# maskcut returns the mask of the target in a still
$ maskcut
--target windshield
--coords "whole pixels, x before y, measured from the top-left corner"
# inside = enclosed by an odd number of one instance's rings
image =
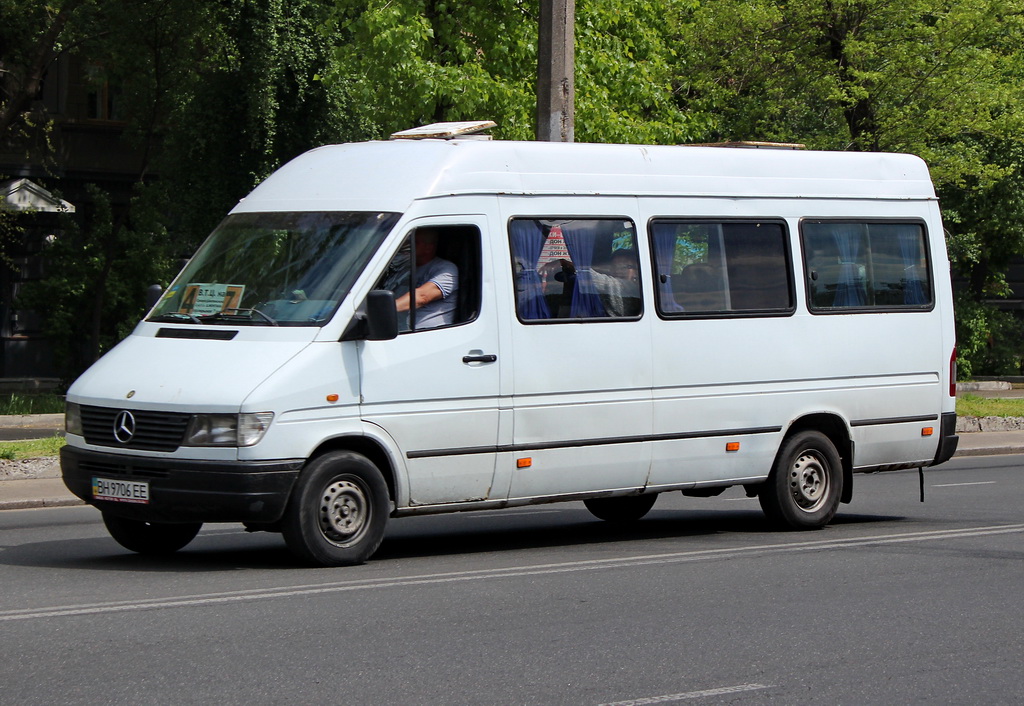
[[[321,326],[330,318],[366,264],[400,217],[394,213],[333,212],[303,212],[299,213],[241,213],[228,216],[213,232],[182,271],[151,313],[148,321],[266,325]]]

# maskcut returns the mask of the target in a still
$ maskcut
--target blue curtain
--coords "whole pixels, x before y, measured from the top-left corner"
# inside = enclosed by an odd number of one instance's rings
[[[673,291],[671,277],[676,245],[676,226],[671,224],[656,224],[653,229],[653,235],[655,248],[657,287],[659,303],[662,311],[666,313],[682,312],[685,308],[676,301]]]
[[[838,307],[858,307],[867,305],[866,289],[860,275],[861,259],[861,237],[863,233],[863,226],[850,224],[832,224],[831,230],[838,249],[840,262],[839,276],[833,306]]]
[[[905,276],[905,280],[903,292],[905,305],[923,305],[927,303],[927,297],[919,273],[918,263],[921,255],[921,231],[919,226],[907,224],[898,227],[898,240]]]
[[[594,282],[592,266],[594,242],[596,234],[594,229],[577,221],[561,225],[563,237],[576,272],[572,293],[570,317],[577,318],[604,317],[608,315],[602,302]]]
[[[536,265],[542,251],[545,239],[541,225],[535,221],[519,219],[511,222],[510,231],[515,263],[522,264],[522,270],[518,272],[517,293],[519,314],[524,319],[544,319],[551,318],[551,313],[543,294],[543,286]]]

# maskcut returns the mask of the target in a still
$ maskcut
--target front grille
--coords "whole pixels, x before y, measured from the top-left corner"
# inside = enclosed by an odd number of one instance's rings
[[[186,414],[87,406],[81,406],[81,414],[84,438],[89,444],[127,449],[170,452],[176,450],[183,441],[191,415]],[[129,436],[122,428],[120,441],[115,434],[115,427],[122,412],[129,412],[134,422],[134,433]]]

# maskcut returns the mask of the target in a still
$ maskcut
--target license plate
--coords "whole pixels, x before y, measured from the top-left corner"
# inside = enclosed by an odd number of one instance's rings
[[[97,477],[93,477],[92,484],[93,498],[99,500],[144,504],[149,504],[149,482],[140,482],[116,480]]]

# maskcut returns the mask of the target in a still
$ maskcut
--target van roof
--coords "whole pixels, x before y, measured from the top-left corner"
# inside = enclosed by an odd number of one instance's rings
[[[272,211],[349,210],[405,212],[415,200],[466,194],[689,196],[886,199],[935,199],[926,164],[918,157],[907,154],[781,150],[747,150],[716,147],[622,145],[570,143],[425,139],[354,143],[319,147],[294,159],[275,172],[236,207],[235,212]]]

